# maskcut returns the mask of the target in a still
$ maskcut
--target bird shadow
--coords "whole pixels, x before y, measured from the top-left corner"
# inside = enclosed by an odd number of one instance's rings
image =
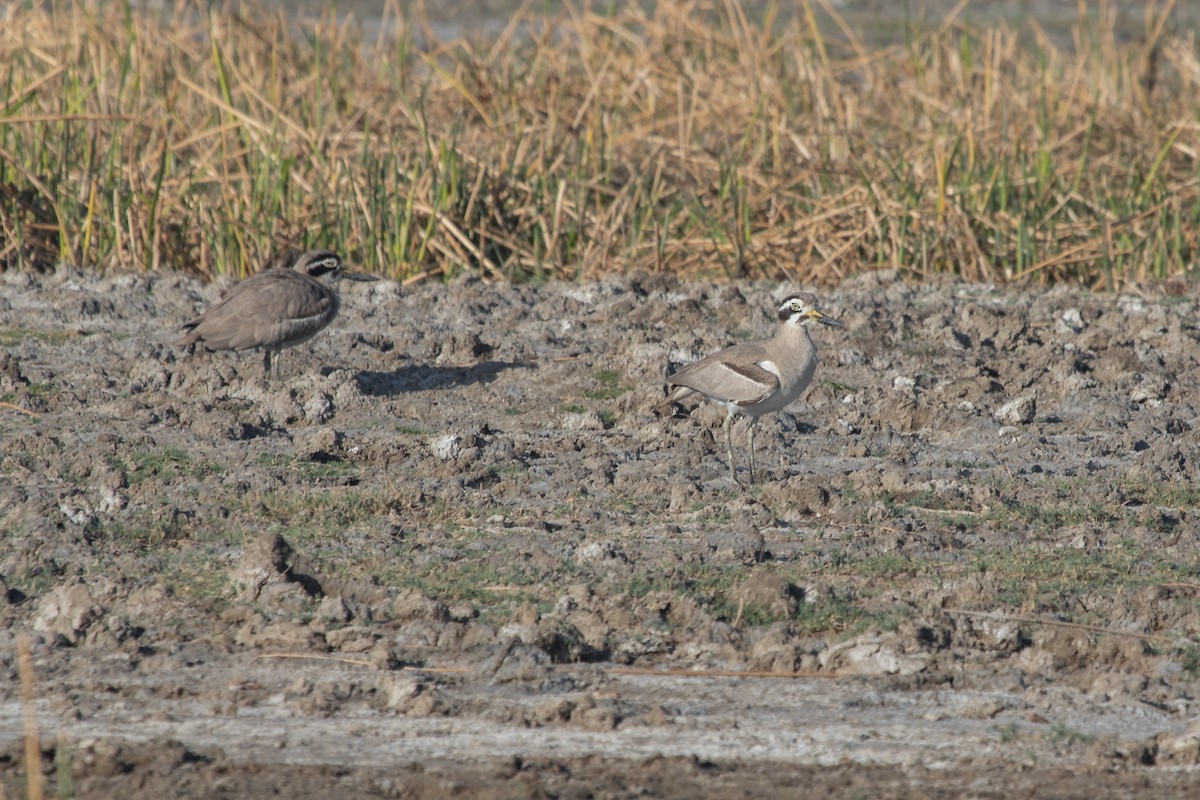
[[[786,433],[795,433],[801,435],[810,435],[819,431],[818,426],[810,423],[800,421],[794,417],[789,418],[785,416],[780,417],[781,430]]]
[[[469,367],[442,367],[418,365],[407,365],[391,372],[367,371],[360,372],[356,377],[359,389],[365,396],[389,396],[408,392],[443,389],[479,384],[491,383],[504,371],[510,369],[536,369],[536,364],[516,362],[488,361]]]

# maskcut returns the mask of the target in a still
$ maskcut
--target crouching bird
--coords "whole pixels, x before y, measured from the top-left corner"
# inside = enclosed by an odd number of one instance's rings
[[[274,374],[278,376],[278,356],[282,350],[307,341],[329,325],[340,311],[340,298],[335,286],[340,277],[360,281],[375,281],[378,277],[368,274],[345,271],[337,253],[325,250],[312,250],[301,255],[291,268],[270,268],[259,272],[237,284],[227,296],[200,315],[182,326],[185,333],[176,343],[177,347],[197,345],[211,351],[261,349],[264,353],[264,372],[271,374],[274,353]]]

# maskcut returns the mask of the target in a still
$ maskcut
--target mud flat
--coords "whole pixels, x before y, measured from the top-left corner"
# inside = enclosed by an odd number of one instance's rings
[[[256,355],[182,354],[170,345],[177,326],[224,289],[180,275],[110,275],[64,270],[52,275],[2,274],[0,290],[0,778],[8,797],[25,791],[17,639],[30,642],[45,776],[80,796],[488,797],[769,796],[804,786],[820,796],[1183,796],[1200,780],[1197,458],[1198,337],[1196,291],[1184,283],[1100,296],[1069,288],[1003,289],[951,281],[914,285],[877,272],[821,292],[822,307],[846,326],[818,331],[823,363],[807,397],[758,425],[759,484],[739,487],[729,481],[717,407],[665,419],[653,413],[666,367],[771,330],[773,302],[797,287],[762,283],[728,286],[644,275],[589,284],[491,285],[474,279],[404,288],[390,282],[346,286],[343,316],[311,344],[283,353],[281,379],[266,381]]]

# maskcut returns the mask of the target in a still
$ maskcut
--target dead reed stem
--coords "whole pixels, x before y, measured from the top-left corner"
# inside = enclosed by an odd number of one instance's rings
[[[1069,44],[1054,40],[1032,20],[1019,32],[1000,23],[980,30],[964,22],[965,2],[939,22],[907,30],[902,43],[868,46],[828,2],[804,2],[794,16],[753,17],[738,0],[665,0],[646,10],[633,3],[605,15],[572,5],[550,19],[523,10],[491,41],[441,40],[418,9],[389,3],[378,35],[364,38],[349,20],[235,16],[181,0],[163,16],[120,4],[15,6],[0,29],[0,54],[9,70],[0,87],[0,255],[3,266],[46,268],[58,262],[248,274],[283,249],[332,245],[360,267],[406,281],[470,272],[511,280],[592,278],[612,271],[667,270],[686,275],[784,278],[830,284],[863,270],[890,268],[918,277],[947,271],[977,281],[1071,281],[1106,287],[1185,273],[1195,263],[1200,214],[1200,57],[1194,35],[1173,22],[1177,4],[1150,5],[1140,37],[1118,34],[1113,7],[1083,5]]]
[[[42,800],[43,793],[40,740],[38,726],[36,706],[36,691],[31,652],[28,640],[25,635],[19,635],[17,639],[18,657],[18,666],[21,688],[21,698],[24,734],[24,755],[27,779],[26,796],[28,800]]]

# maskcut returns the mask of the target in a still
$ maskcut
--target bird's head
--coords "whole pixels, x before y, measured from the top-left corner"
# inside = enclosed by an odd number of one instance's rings
[[[802,292],[787,296],[777,310],[780,323],[797,326],[803,326],[815,321],[827,325],[838,327],[842,326],[841,322],[824,314],[819,310],[816,297],[810,293]]]
[[[343,278],[356,281],[371,281],[378,280],[378,276],[345,270],[340,257],[335,252],[324,250],[313,250],[305,253],[299,257],[292,268],[304,273],[315,279],[333,282]]]
[[[334,252],[322,250],[313,250],[302,254],[293,265],[293,269],[308,275],[313,278],[318,279],[336,280],[342,273],[342,263],[340,257]]]

